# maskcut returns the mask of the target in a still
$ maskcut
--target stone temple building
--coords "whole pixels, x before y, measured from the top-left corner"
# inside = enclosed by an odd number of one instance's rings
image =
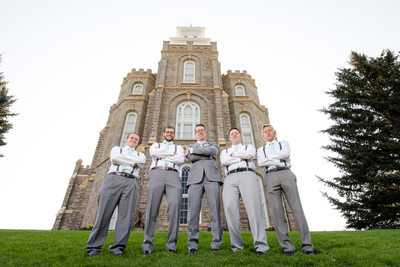
[[[145,216],[148,172],[151,162],[148,148],[155,142],[163,142],[163,129],[170,124],[176,128],[175,143],[184,146],[196,142],[194,135],[194,126],[200,122],[206,126],[207,140],[217,142],[221,151],[230,146],[229,137],[229,128],[234,127],[241,129],[244,144],[252,144],[257,148],[266,144],[260,134],[262,125],[269,122],[268,111],[266,107],[260,104],[257,87],[253,78],[245,71],[229,71],[222,75],[218,58],[217,43],[205,37],[205,27],[177,27],[177,36],[163,42],[157,73],[153,73],[152,70],[133,69],[124,77],[117,102],[110,107],[108,120],[105,126],[100,132],[93,158],[90,166],[82,166],[82,160],[78,160],[69,183],[62,206],[56,217],[53,229],[76,229],[95,222],[97,207],[97,194],[110,166],[109,154],[112,146],[123,146],[127,135],[134,130],[141,138],[138,150],[143,149],[148,161],[140,171],[141,178],[138,182],[138,199],[134,221],[136,227],[143,227]],[[181,199],[180,230],[186,230],[188,210],[188,201],[186,183],[191,164],[187,161],[181,167],[182,198]],[[254,193],[261,195],[263,209],[262,212],[266,227],[274,224],[268,205],[268,200],[263,187],[263,170],[259,168],[257,174],[259,181],[259,191]],[[210,226],[210,218],[205,197],[204,197],[200,219],[200,230],[207,230]],[[157,223],[157,230],[167,230],[166,202],[164,196]],[[249,224],[243,203],[241,203],[241,230],[249,230]],[[287,208],[287,216],[290,222],[290,229],[295,229],[292,213]],[[115,226],[116,209],[109,229],[113,230]],[[220,168],[221,176],[225,177],[224,170]],[[226,222],[223,214],[225,227]]]

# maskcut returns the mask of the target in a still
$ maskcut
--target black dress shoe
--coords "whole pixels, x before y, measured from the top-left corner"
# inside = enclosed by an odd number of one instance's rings
[[[257,256],[258,255],[261,255],[265,253],[266,252],[260,251],[256,251]]]
[[[296,252],[292,251],[288,251],[284,253],[288,256],[291,256]]]
[[[213,248],[211,248],[211,251],[214,252],[219,251],[219,249]]]
[[[147,256],[151,254],[150,251],[144,251],[143,254],[145,256]]]
[[[177,251],[172,249],[168,249],[168,252],[177,253]]]
[[[197,253],[197,250],[195,249],[190,249],[189,252],[189,254],[193,255]]]
[[[308,255],[315,255],[315,252],[313,251],[305,251],[305,254]]]

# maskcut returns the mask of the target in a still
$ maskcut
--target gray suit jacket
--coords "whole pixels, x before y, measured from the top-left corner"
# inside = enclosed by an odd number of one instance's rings
[[[189,148],[193,148],[193,152],[188,155],[188,159],[192,162],[191,169],[188,176],[187,186],[201,182],[203,177],[204,172],[209,181],[213,181],[223,183],[217,166],[216,161],[212,156],[218,154],[218,147],[217,143],[213,142],[209,142],[205,141],[204,146],[200,146],[198,142],[187,146]]]

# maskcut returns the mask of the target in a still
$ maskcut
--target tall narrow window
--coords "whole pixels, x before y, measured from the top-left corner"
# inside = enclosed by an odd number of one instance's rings
[[[184,166],[183,166],[181,170],[181,186],[182,192],[181,201],[181,205],[179,221],[180,224],[187,224],[188,212],[188,191],[187,186],[188,174],[190,170],[190,166],[186,166],[188,165]]]
[[[245,114],[241,114],[240,117],[240,122],[243,140],[243,142],[246,146],[246,144],[250,144],[254,145],[254,141],[253,136],[251,122],[249,115]]]
[[[184,102],[178,106],[177,110],[176,129],[176,138],[187,139],[195,139],[194,133],[195,125],[200,123],[200,109],[198,105],[192,102]]]
[[[126,145],[126,139],[128,136],[128,134],[134,131],[136,122],[136,113],[130,112],[132,113],[128,113],[126,117],[122,135],[120,145],[122,147]]]
[[[183,82],[186,83],[194,83],[195,81],[195,62],[191,60],[188,60],[184,62],[184,67]]]
[[[237,85],[235,86],[236,96],[243,96],[247,95],[245,93],[245,88],[241,85]]]
[[[143,84],[139,83],[135,84],[133,89],[132,94],[139,95],[143,94]]]

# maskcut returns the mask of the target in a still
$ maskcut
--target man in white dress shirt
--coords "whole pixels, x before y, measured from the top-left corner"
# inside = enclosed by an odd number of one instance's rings
[[[96,220],[87,242],[86,249],[89,257],[99,254],[106,239],[112,214],[118,205],[118,213],[114,235],[114,244],[109,246],[109,251],[117,256],[122,255],[128,241],[132,226],[137,197],[137,179],[139,179],[139,168],[145,164],[146,158],[144,154],[136,151],[135,149],[139,141],[139,136],[134,133],[130,133],[126,140],[127,145],[121,148],[117,146],[113,147],[110,154],[110,160],[111,164],[109,172],[102,185],[98,193],[98,208]]]
[[[221,164],[225,170],[226,178],[224,182],[223,196],[224,208],[230,236],[231,244],[231,249],[234,251],[240,250],[244,248],[244,244],[240,234],[240,197],[242,197],[249,221],[253,237],[253,243],[257,254],[263,254],[269,250],[265,230],[265,223],[262,217],[262,209],[260,196],[258,193],[258,179],[255,172],[256,168],[253,160],[256,153],[256,150],[252,144],[244,145],[241,144],[241,134],[238,128],[232,128],[229,133],[232,147],[221,151],[220,158]]]
[[[275,224],[275,229],[278,241],[286,255],[291,256],[295,251],[295,247],[288,234],[288,226],[284,211],[282,199],[282,193],[284,194],[291,209],[297,226],[299,231],[302,243],[302,249],[307,255],[314,254],[314,248],[312,244],[309,230],[305,216],[302,207],[299,195],[296,181],[296,177],[290,169],[291,165],[290,156],[290,150],[289,143],[285,141],[278,142],[275,129],[269,124],[264,124],[262,131],[262,135],[267,144],[257,150],[257,158],[259,167],[264,167],[265,173],[265,178],[264,183],[270,204]]]
[[[152,157],[152,162],[148,178],[147,203],[145,228],[144,231],[144,239],[142,246],[144,255],[150,255],[154,250],[154,233],[160,205],[165,192],[167,202],[168,231],[167,244],[167,251],[176,253],[176,243],[178,238],[179,224],[179,218],[181,195],[181,183],[179,175],[180,164],[184,163],[185,157],[184,151],[181,146],[173,144],[173,140],[175,135],[175,129],[171,126],[167,126],[164,131],[164,141],[161,143],[153,143],[149,150]]]

